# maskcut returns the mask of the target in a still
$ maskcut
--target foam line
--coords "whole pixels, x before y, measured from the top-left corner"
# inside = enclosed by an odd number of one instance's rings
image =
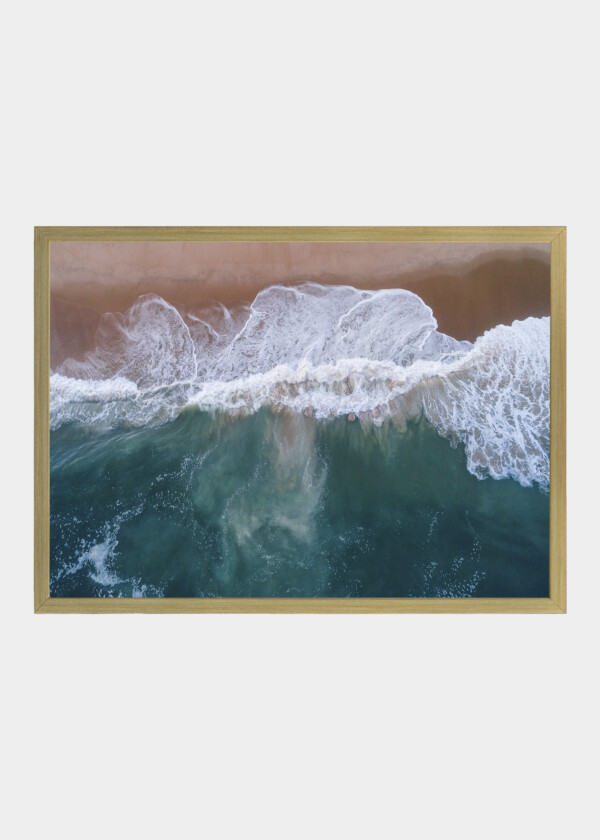
[[[245,415],[267,405],[280,412],[301,413],[321,419],[339,416],[379,425],[389,418],[399,427],[423,414],[445,438],[464,443],[468,468],[476,477],[513,478],[525,485],[536,483],[547,490],[549,475],[549,318],[531,318],[489,330],[473,344],[439,333],[433,312],[417,295],[401,289],[374,291],[306,283],[296,287],[273,286],[259,292],[252,304],[227,309],[221,304],[182,312],[156,295],[142,295],[125,314],[105,314],[98,329],[96,348],[81,361],[67,360],[51,375],[51,428],[71,421],[106,426],[124,425],[142,426],[170,421],[187,405]]]

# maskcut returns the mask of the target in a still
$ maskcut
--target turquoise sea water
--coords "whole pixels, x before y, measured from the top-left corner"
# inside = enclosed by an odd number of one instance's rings
[[[51,595],[55,597],[129,596],[329,597],[547,597],[549,588],[549,496],[536,486],[524,487],[511,478],[480,480],[468,471],[464,446],[452,447],[424,417],[402,431],[387,420],[380,426],[350,421],[347,416],[324,420],[264,408],[244,418],[189,407],[171,421],[157,427],[103,429],[70,422],[51,432]]]

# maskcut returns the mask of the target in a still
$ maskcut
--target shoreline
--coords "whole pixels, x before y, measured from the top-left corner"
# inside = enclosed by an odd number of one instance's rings
[[[350,285],[360,289],[405,289],[418,295],[432,310],[440,331],[458,340],[473,340],[497,325],[550,314],[550,274],[549,247],[530,244],[501,246],[484,243],[430,243],[206,243],[53,243],[51,254],[51,367],[57,366],[67,358],[81,359],[95,344],[95,332],[102,313],[125,311],[141,294],[154,293],[175,306],[190,310],[214,299],[228,306],[241,301],[252,301],[259,291],[273,284],[296,285],[307,280],[328,285]],[[230,261],[214,262],[227,246]],[[142,253],[144,260],[133,262]]]

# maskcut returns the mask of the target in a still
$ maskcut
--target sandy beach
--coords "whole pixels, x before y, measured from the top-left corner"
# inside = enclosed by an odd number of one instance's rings
[[[95,243],[64,242],[51,245],[51,365],[60,364],[66,357],[79,358],[94,345],[96,327],[101,313],[124,311],[142,294],[155,293],[172,303],[190,308],[212,299],[228,304],[241,300],[251,301],[262,288],[278,283],[297,283],[307,280],[336,285],[345,284],[367,289],[403,288],[418,294],[433,310],[440,330],[458,339],[473,340],[487,329],[531,316],[550,315],[550,250],[548,244],[446,243],[288,243],[149,242]]]

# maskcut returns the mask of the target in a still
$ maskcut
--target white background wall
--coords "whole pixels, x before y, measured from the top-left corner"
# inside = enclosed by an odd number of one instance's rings
[[[598,429],[597,425],[598,243],[598,55],[592,5],[582,2],[314,2],[58,2],[11,4],[3,10],[2,249],[2,641],[2,748],[5,837],[112,837],[303,838],[310,837],[507,838],[597,836],[598,677]],[[569,611],[567,616],[326,616],[34,617],[32,595],[32,229],[35,224],[486,224],[568,224],[569,257]]]

